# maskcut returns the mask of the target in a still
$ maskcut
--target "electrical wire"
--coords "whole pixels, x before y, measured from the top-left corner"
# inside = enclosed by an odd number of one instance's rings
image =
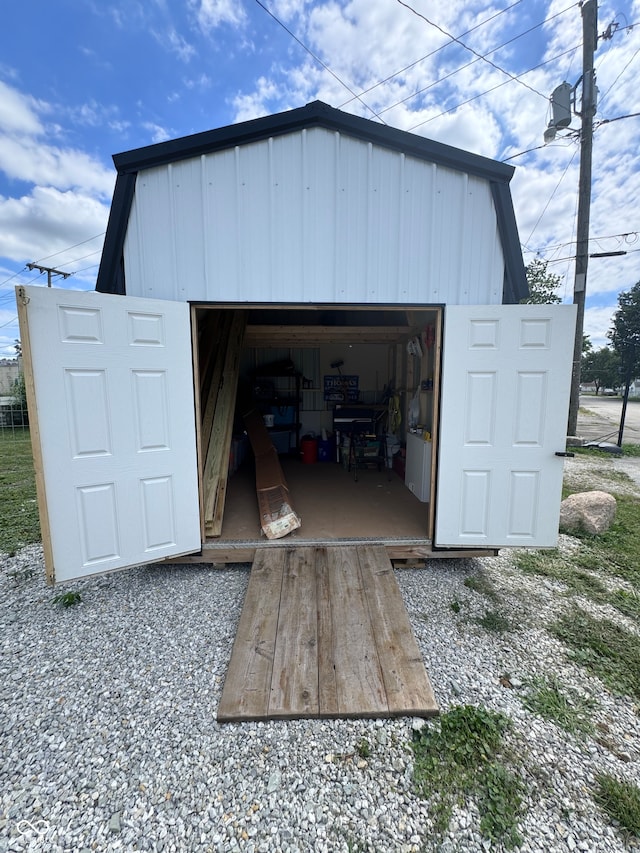
[[[595,242],[612,239],[623,240],[629,244],[628,238],[633,237],[637,238],[632,242],[636,242],[640,234],[640,232],[633,231],[616,234],[592,236],[589,237],[589,242],[594,241]],[[558,250],[573,245],[577,245],[577,240],[567,241],[567,242],[549,245],[543,247],[544,251]],[[530,253],[539,254],[543,249],[534,250],[526,248],[526,251]]]
[[[393,104],[379,111],[381,115],[397,106],[402,104],[425,92],[478,62],[514,42],[543,26],[544,24],[574,8],[574,5],[549,17],[525,31],[511,38],[488,51],[483,56],[479,56],[434,81],[416,92]],[[455,42],[452,40],[431,53],[434,53]],[[581,45],[577,45],[575,48],[569,49],[574,51]]]
[[[75,259],[60,264],[60,267],[67,266],[93,256],[102,252],[102,248],[93,252]],[[74,271],[70,274],[74,274],[78,271]]]
[[[78,247],[100,237],[104,236],[106,232],[102,232],[99,234],[95,235],[80,242],[50,255],[41,258],[33,263],[39,264],[43,261],[48,260],[59,255]]]
[[[542,218],[547,210],[552,200],[560,186],[579,150],[576,149],[566,166],[557,184],[543,209],[526,241],[523,242],[525,246],[529,243]]]
[[[455,42],[452,38],[451,40],[433,50],[399,70],[361,92],[361,96],[368,94],[375,89],[416,66],[416,65],[433,56]],[[458,38],[462,38],[474,32],[512,9],[516,6],[523,2],[523,0],[517,0],[509,6],[486,19],[470,29],[462,33]],[[336,107],[340,109],[346,106],[355,99],[351,98]]]
[[[487,95],[508,84],[511,80],[506,80],[479,94],[477,94],[466,100],[453,106],[410,127],[408,130],[412,131],[432,121],[456,110],[474,101]],[[558,55],[545,61],[521,73],[520,77],[551,63],[563,56],[570,51],[566,51]],[[401,0],[396,1],[401,3]]]
[[[25,265],[22,270],[19,271],[13,274],[2,282],[0,283],[0,287],[3,287],[15,278],[25,272],[27,269],[26,265]]]
[[[318,56],[306,45],[273,13],[259,0],[254,1],[281,27],[320,65],[341,85],[370,112],[375,116],[384,124],[386,124],[376,111],[371,107],[348,85]]]
[[[467,45],[459,39],[419,12],[402,0],[395,0],[400,4],[417,16],[421,18],[427,23],[438,30],[446,36],[480,59],[488,63],[491,67],[504,74],[512,80],[518,82],[526,88],[543,98],[547,102],[549,97],[520,80],[521,75],[515,76]]]

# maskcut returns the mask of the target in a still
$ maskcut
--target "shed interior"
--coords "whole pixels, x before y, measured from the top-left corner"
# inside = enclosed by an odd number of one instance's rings
[[[255,459],[245,431],[244,415],[251,410],[259,411],[278,456],[293,508],[300,517],[302,526],[272,544],[374,541],[397,546],[397,552],[432,541],[435,448],[437,444],[442,307],[242,305],[192,305],[194,366],[203,544],[226,551],[222,560],[232,562],[234,549],[242,560],[242,548],[264,543],[258,509]]]

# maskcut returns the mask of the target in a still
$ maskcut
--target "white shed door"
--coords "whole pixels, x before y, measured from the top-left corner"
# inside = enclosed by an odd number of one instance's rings
[[[439,455],[438,460],[435,545],[460,547],[551,546],[557,541],[564,459],[555,454],[565,450],[575,323],[575,305],[524,305],[520,306],[454,306],[445,308]]]
[[[19,289],[22,340],[25,347],[25,369],[33,378],[37,411],[32,414],[32,437],[39,441],[41,461],[45,507],[41,506],[46,555],[48,576],[57,582],[195,551],[201,547],[189,309],[188,304],[27,286]]]

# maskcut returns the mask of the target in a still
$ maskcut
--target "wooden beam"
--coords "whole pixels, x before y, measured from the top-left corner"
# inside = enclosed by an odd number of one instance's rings
[[[398,326],[325,326],[303,325],[248,325],[244,341],[247,347],[272,347],[287,346],[300,348],[307,347],[315,347],[328,343],[361,344],[371,343],[378,344],[404,342],[419,332],[418,327]]]
[[[226,494],[230,448],[231,444],[236,395],[244,331],[246,324],[246,312],[237,311],[234,315],[231,325],[226,352],[219,355],[224,357],[224,367],[221,374],[215,401],[215,409],[204,467],[203,478],[205,529],[207,536],[217,536],[221,535],[223,513]],[[212,394],[216,390],[212,386]]]

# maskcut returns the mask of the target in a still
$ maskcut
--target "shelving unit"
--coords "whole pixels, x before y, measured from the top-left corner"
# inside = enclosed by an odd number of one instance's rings
[[[287,433],[289,437],[288,450],[296,452],[300,451],[300,435],[301,373],[293,369],[280,369],[272,364],[257,368],[253,371],[254,385],[253,401],[257,410],[263,415],[274,414],[274,425],[266,428],[271,435],[278,433]],[[291,439],[292,435],[295,441],[292,447]],[[287,379],[286,388],[283,380]],[[283,421],[281,412],[285,415]]]

